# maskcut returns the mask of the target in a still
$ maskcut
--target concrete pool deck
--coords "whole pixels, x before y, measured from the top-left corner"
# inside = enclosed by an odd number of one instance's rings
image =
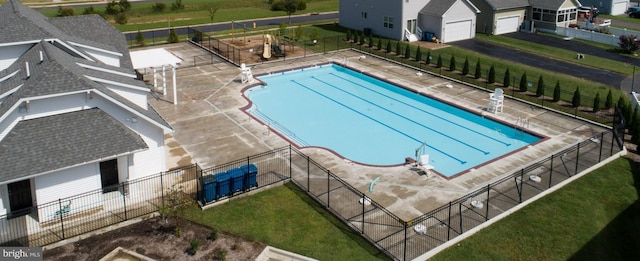
[[[539,108],[507,98],[504,105],[504,112],[495,114],[486,112],[489,96],[488,92],[425,73],[420,74],[414,69],[372,57],[360,58],[362,54],[352,51],[340,52],[302,58],[288,58],[282,62],[251,65],[254,75],[332,62],[345,63],[350,67],[467,109],[514,125],[519,119],[528,119],[528,130],[547,137],[544,141],[484,165],[472,171],[449,180],[437,175],[421,175],[413,169],[411,165],[390,167],[373,167],[354,164],[326,150],[318,148],[301,148],[302,152],[383,206],[403,220],[410,220],[469,193],[534,162],[607,130],[600,126]],[[157,94],[150,96],[149,102],[171,125],[176,132],[172,135],[167,135],[168,167],[175,167],[197,162],[203,169],[288,145],[288,142],[239,109],[249,104],[240,91],[249,85],[240,83],[240,68],[214,57],[213,64],[177,69],[178,104],[173,106],[172,90],[167,91],[167,95]],[[187,43],[161,46],[188,62],[195,56],[208,56],[206,52]],[[405,157],[412,157],[414,152],[408,150],[406,155],[398,159],[398,163],[403,163]],[[374,178],[379,178],[372,192],[369,192],[369,185]],[[375,142],[385,142],[383,137]]]

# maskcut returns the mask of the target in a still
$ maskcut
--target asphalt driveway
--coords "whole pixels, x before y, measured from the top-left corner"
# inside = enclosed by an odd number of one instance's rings
[[[451,44],[459,47],[492,56],[497,58],[530,66],[563,73],[587,80],[604,84],[619,89],[625,89],[623,82],[627,77],[624,75],[568,62],[557,60],[507,47],[500,46],[475,39],[471,39],[453,43]],[[566,41],[562,39],[543,35],[517,32],[505,36],[528,41],[570,50],[576,50],[576,53],[582,53],[586,55],[593,55],[624,62],[632,62],[630,59],[624,56],[574,41]]]

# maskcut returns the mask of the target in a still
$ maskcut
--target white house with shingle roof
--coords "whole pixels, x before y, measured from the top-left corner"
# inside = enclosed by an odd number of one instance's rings
[[[126,42],[122,34],[97,15],[78,16],[59,18],[48,18],[14,0],[10,0],[0,7],[0,104],[0,199],[0,220],[24,218],[40,222],[56,218],[53,210],[32,211],[34,206],[90,191],[100,191],[103,197],[126,196],[136,190],[117,185],[130,180],[166,171],[164,135],[174,131],[146,101],[150,90],[144,82],[136,79]],[[81,209],[90,202],[71,202],[71,215],[74,209]]]
[[[370,32],[374,35],[400,40],[424,39],[430,32],[444,43],[468,39],[475,37],[476,15],[480,11],[468,0],[348,0],[339,2],[339,11],[340,25],[346,27],[360,31]]]

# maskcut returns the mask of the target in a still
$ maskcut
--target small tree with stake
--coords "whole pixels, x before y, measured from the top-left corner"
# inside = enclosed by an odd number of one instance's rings
[[[507,68],[504,74],[503,82],[503,86],[505,87],[509,87],[511,84],[511,78],[509,68]]]
[[[450,60],[450,64],[449,67],[450,71],[455,71],[456,69],[456,65],[455,56],[452,56]]]
[[[561,93],[561,89],[559,81],[558,80],[554,88],[553,98],[553,102],[557,102],[560,101]]]
[[[572,100],[572,106],[577,108],[578,107],[581,105],[581,96],[579,87],[578,86],[574,92],[574,94]]]
[[[465,58],[465,60],[462,71],[462,75],[465,76],[469,74],[469,63],[468,58],[469,57]]]
[[[521,92],[526,92],[528,89],[527,83],[528,84],[526,72],[524,72],[520,80],[519,88]]]
[[[544,95],[544,82],[543,77],[541,74],[540,77],[539,76],[536,92],[536,97],[539,97]]]
[[[495,69],[493,64],[490,68],[489,72],[487,78],[488,76],[487,81],[490,85],[491,84],[495,83]]]
[[[593,111],[594,113],[600,111],[600,96],[599,92],[597,92],[593,102]]]
[[[478,59],[475,70],[475,75],[473,76],[477,79],[480,79],[482,75],[480,59],[479,61]]]

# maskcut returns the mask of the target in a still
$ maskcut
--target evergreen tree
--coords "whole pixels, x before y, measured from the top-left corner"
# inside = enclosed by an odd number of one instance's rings
[[[598,92],[595,97],[593,103],[593,111],[594,113],[600,111],[600,97],[599,92]]]
[[[179,41],[179,39],[176,30],[173,28],[170,29],[170,34],[169,34],[167,42],[170,43],[178,43]]]
[[[352,33],[350,29],[348,31],[347,29],[346,36],[346,41],[351,41],[352,37]]]
[[[410,59],[408,58],[410,58],[411,50],[410,45],[407,44],[403,47],[405,47],[405,51],[404,58]]]
[[[488,83],[491,84],[495,83],[495,69],[493,64],[490,68],[487,80]]]
[[[476,79],[480,79],[482,76],[482,72],[480,60],[478,60],[476,64],[475,71],[475,75],[474,75]]]
[[[604,108],[607,110],[611,109],[613,106],[613,102],[612,91],[610,88],[609,90],[605,100]]]
[[[450,60],[450,64],[449,67],[450,71],[455,71],[456,69],[456,65],[455,56],[452,56]]]
[[[526,72],[524,72],[520,80],[519,89],[522,92],[526,92],[528,89],[528,85],[527,87],[528,82]]]
[[[432,57],[430,51],[428,51],[428,52],[425,59],[425,62],[428,66],[431,62]]]
[[[503,86],[506,87],[512,86],[511,85],[511,79],[510,72],[509,68],[507,68],[504,74],[503,82]]]
[[[382,50],[383,49],[382,42],[381,38],[378,38],[378,41],[377,46],[378,50]]]
[[[443,63],[441,55],[439,53],[437,61],[437,68],[441,68],[443,65]]]
[[[395,52],[396,56],[397,56],[401,55],[402,51],[401,48],[400,41],[397,41],[396,44],[395,48]]]
[[[391,52],[391,40],[388,40],[386,46],[386,52],[389,53]]]
[[[138,31],[136,35],[136,44],[140,46],[145,46],[146,44],[144,36],[142,33],[143,32]]]
[[[541,74],[538,80],[536,92],[536,97],[539,97],[544,95],[545,88],[544,83],[543,77]]]
[[[576,91],[575,89],[572,100],[572,106],[577,108],[578,107],[581,105],[581,96],[579,88],[580,87],[576,87]]]
[[[419,45],[416,50],[415,59],[419,64],[422,60],[422,58],[421,49]]]
[[[462,71],[462,75],[465,76],[469,74],[469,63],[468,58],[469,57],[465,58],[465,60]]]
[[[559,81],[557,81],[557,82],[554,89],[553,96],[553,102],[556,102],[560,101],[561,95],[561,89]]]

